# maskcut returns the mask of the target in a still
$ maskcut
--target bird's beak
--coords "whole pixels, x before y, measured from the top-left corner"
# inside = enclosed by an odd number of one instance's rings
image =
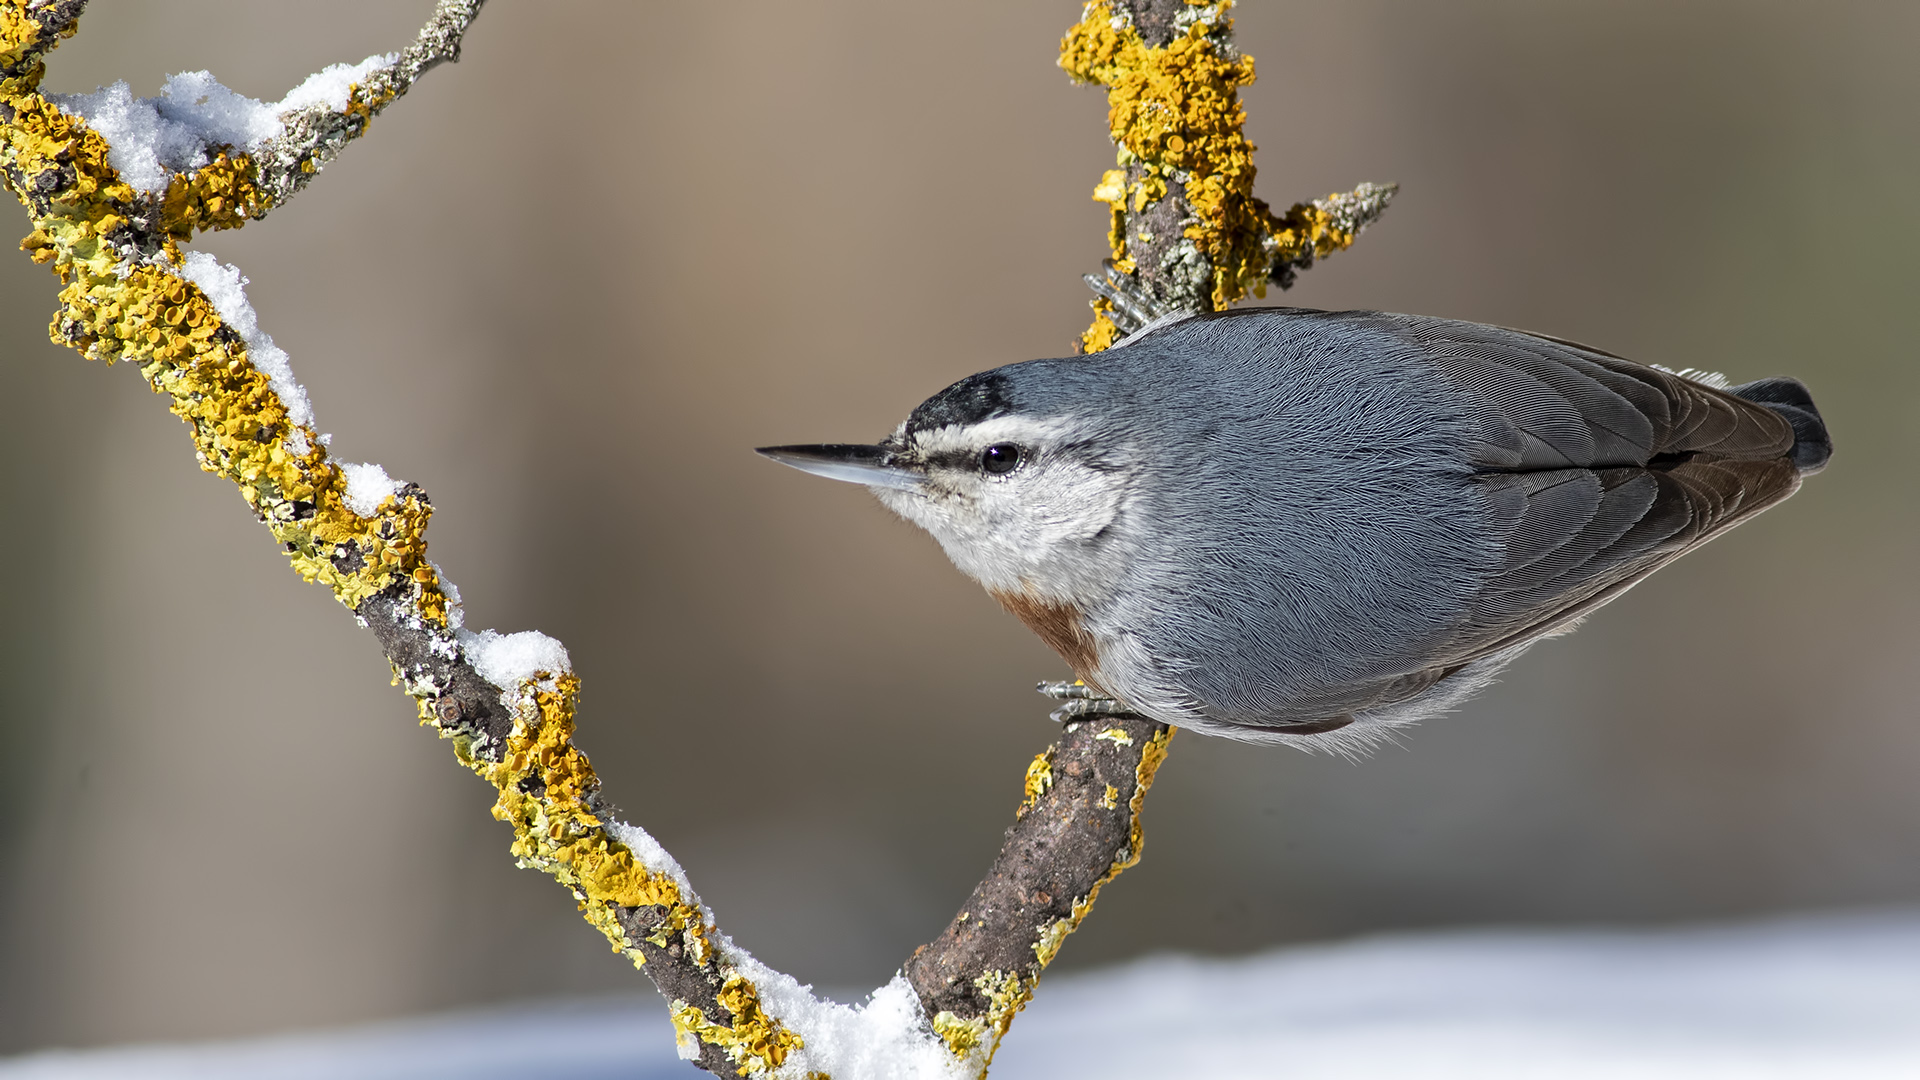
[[[918,488],[924,480],[924,473],[902,462],[898,454],[882,446],[850,444],[822,444],[757,448],[756,452],[775,461],[812,474],[871,487],[887,487],[908,490]]]

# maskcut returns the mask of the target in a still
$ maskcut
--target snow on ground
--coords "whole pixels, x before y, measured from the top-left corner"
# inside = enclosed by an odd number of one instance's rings
[[[1163,957],[1045,981],[1034,1004],[1017,1020],[992,1072],[994,1080],[1088,1077],[1284,1077],[1290,1080],[1522,1080],[1776,1080],[1909,1080],[1920,1075],[1920,912],[1818,916],[1672,931],[1494,931],[1391,935],[1228,960]],[[0,1080],[326,1080],[689,1079],[702,1074],[677,1059],[663,1005],[651,994],[485,1010],[343,1030],[220,1043],[44,1053],[0,1061]]]

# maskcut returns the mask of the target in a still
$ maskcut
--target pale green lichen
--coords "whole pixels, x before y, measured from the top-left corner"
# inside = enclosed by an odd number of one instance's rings
[[[988,1023],[982,1018],[965,1019],[950,1011],[943,1010],[935,1015],[931,1023],[935,1033],[945,1043],[950,1053],[964,1062],[979,1053],[991,1035]]]
[[[988,1007],[978,1023],[986,1046],[984,1064],[990,1065],[1000,1043],[1015,1017],[1031,999],[1038,976],[1037,970],[1025,981],[1018,972],[989,970],[973,979],[974,985],[988,1000]]]

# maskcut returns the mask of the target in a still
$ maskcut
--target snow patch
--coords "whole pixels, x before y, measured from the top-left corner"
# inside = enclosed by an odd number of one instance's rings
[[[692,902],[696,895],[681,865],[643,828],[607,816],[603,819],[608,830],[615,838],[631,850],[640,866],[651,873],[666,876],[676,884],[684,898]]]
[[[81,119],[109,142],[109,162],[127,183],[146,195],[166,190],[171,174],[206,166],[216,148],[228,147],[255,152],[284,131],[283,115],[320,104],[339,112],[347,107],[352,85],[397,62],[399,53],[374,55],[355,65],[335,64],[313,75],[276,103],[264,103],[226,88],[206,70],[170,75],[155,98],[135,98],[125,80],[86,94],[47,94],[60,109]]]
[[[996,1057],[991,1080],[1034,1080],[1094,1076],[1123,1080],[1190,1076],[1350,1080],[1911,1080],[1920,1066],[1920,911],[1891,911],[1652,931],[1488,931],[1390,935],[1226,960],[1163,956],[1097,971],[1049,976]],[[509,1080],[535,1075],[687,1080],[699,1075],[677,1059],[662,1000],[652,993],[593,1001],[516,1006],[340,1030],[213,1043],[47,1052],[0,1061],[0,1080]],[[787,979],[768,978],[749,961],[770,1011],[803,1027],[808,1045],[787,1063],[794,1076],[831,1061],[835,1078],[953,1076],[918,1043],[892,1043],[913,1029],[915,1005],[898,978],[857,1006],[792,1004],[790,994],[810,992]]]
[[[794,1051],[781,1075],[804,1076],[822,1072],[839,1080],[962,1080],[975,1074],[955,1059],[925,1022],[918,999],[904,975],[896,974],[890,982],[871,993],[863,1004],[848,1005],[814,995],[813,988],[760,962],[723,932],[714,940],[722,962],[752,982],[767,1013],[804,1038],[804,1046]],[[713,914],[699,903],[682,867],[645,829],[608,817],[604,819],[609,832],[633,852],[638,863],[648,871],[668,876],[710,922]],[[698,1056],[698,1045],[685,1040],[675,1045],[680,1057],[690,1061]]]
[[[399,481],[391,479],[380,465],[341,463],[339,467],[347,482],[344,502],[361,518],[372,518],[378,514],[380,505],[388,496],[397,496],[404,485]]]
[[[955,1058],[925,1024],[917,997],[903,974],[896,973],[892,980],[872,993],[863,1004],[850,1006],[815,997],[809,987],[749,959],[748,964],[734,964],[757,985],[764,1008],[804,1037],[805,1047],[795,1051],[787,1066],[795,1076],[821,1071],[839,1080],[960,1080],[977,1074]]]
[[[181,268],[181,275],[201,289],[226,325],[240,335],[246,345],[250,362],[267,377],[271,387],[280,399],[294,425],[311,427],[314,422],[312,406],[304,388],[295,380],[288,354],[275,345],[271,337],[259,328],[257,316],[247,300],[244,288],[248,281],[235,266],[222,264],[209,253],[188,252]],[[304,454],[309,448],[304,433],[296,431],[297,439],[289,439],[296,454]]]
[[[372,55],[358,64],[336,63],[310,76],[272,107],[277,117],[293,111],[323,104],[335,112],[344,111],[349,104],[351,88],[355,83],[363,83],[375,71],[393,66],[400,58],[399,52]]]
[[[525,631],[504,635],[492,630],[471,631],[456,628],[455,635],[467,660],[484,679],[503,690],[510,690],[544,672],[551,676],[569,673],[571,669],[569,655],[561,642],[536,631]]]

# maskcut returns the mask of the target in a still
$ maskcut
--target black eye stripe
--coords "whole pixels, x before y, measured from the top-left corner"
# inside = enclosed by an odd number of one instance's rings
[[[977,453],[964,450],[952,450],[929,453],[925,455],[925,461],[929,467],[957,470],[971,469],[978,466],[979,458]]]

